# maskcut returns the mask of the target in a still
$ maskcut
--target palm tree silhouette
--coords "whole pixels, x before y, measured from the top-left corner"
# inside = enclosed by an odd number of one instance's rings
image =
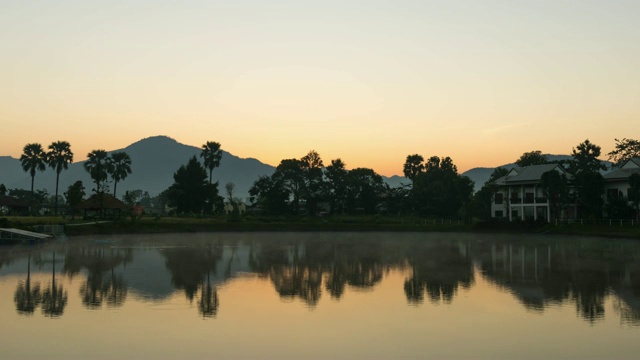
[[[58,197],[59,177],[61,172],[68,169],[68,165],[73,162],[73,154],[70,148],[70,144],[66,141],[56,141],[48,146],[49,151],[46,155],[46,161],[50,167],[56,171],[56,180],[55,203],[55,214],[57,217],[58,211]]]
[[[34,182],[36,171],[44,171],[46,167],[45,164],[46,155],[41,145],[37,143],[32,143],[24,146],[23,153],[20,158],[21,164],[24,171],[29,173],[31,177],[31,202],[33,202],[34,196]]]
[[[99,193],[103,192],[102,190],[101,183],[106,180],[111,168],[111,164],[109,160],[107,152],[104,150],[94,150],[87,154],[87,159],[84,165],[85,170],[89,173],[91,177],[94,181],[96,185],[95,193]]]
[[[208,141],[206,144],[202,145],[202,151],[200,155],[204,160],[204,164],[207,169],[209,169],[209,183],[212,184],[212,173],[213,169],[219,167],[221,160],[222,155],[220,143]]]
[[[116,197],[116,189],[117,185],[120,180],[124,180],[128,175],[132,173],[131,166],[132,162],[130,156],[125,152],[116,152],[111,154],[110,163],[110,167],[109,172],[111,177],[114,181],[114,189],[113,196]]]

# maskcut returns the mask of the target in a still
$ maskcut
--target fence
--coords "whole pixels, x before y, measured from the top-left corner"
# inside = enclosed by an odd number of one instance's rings
[[[597,225],[620,226],[636,226],[640,225],[640,221],[633,219],[570,219],[557,219],[554,221],[556,226],[563,224],[572,225]]]

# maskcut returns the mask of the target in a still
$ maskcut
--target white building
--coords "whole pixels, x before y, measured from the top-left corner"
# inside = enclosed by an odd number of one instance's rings
[[[557,164],[546,164],[525,167],[521,168],[517,167],[510,170],[508,174],[500,178],[496,179],[493,183],[498,186],[498,190],[492,198],[491,211],[492,218],[507,218],[511,221],[521,220],[526,221],[548,221],[551,217],[551,208],[549,203],[540,184],[542,175],[546,172],[553,170],[565,175],[570,182],[574,177],[565,171],[563,167]],[[576,213],[575,203],[562,208],[559,214],[560,218],[570,218],[575,217]],[[573,187],[570,185],[570,194],[573,193]]]
[[[603,176],[605,180],[605,204],[609,203],[613,199],[622,197],[626,197],[631,205],[632,196],[631,196],[629,179],[632,174],[636,173],[640,174],[640,158],[631,158],[621,165],[619,168],[608,173]]]

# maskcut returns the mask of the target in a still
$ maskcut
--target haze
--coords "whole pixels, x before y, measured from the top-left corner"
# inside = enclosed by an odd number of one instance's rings
[[[614,138],[637,137],[640,108],[640,2],[634,1],[292,1],[66,1],[0,1],[0,117],[3,136],[0,155],[19,156],[25,143],[38,142],[46,146],[54,140],[69,140],[78,161],[94,148],[113,150],[152,135],[164,134],[196,147],[208,140],[220,142],[225,150],[242,157],[253,157],[275,166],[283,158],[301,157],[313,148],[327,161],[341,157],[350,168],[369,167],[384,175],[400,174],[407,154],[451,156],[461,172],[475,166],[495,166],[513,161],[527,150],[566,154],[586,138],[601,146],[604,154],[614,148]]]

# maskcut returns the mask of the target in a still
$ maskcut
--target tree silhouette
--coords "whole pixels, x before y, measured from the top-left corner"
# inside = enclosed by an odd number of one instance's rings
[[[344,162],[339,158],[331,161],[331,165],[327,166],[325,174],[327,178],[327,182],[329,189],[328,193],[330,202],[330,213],[333,214],[337,212],[344,212],[345,208],[344,200],[347,192],[347,181],[348,171]]]
[[[108,175],[111,171],[111,163],[109,160],[108,153],[104,150],[94,150],[87,154],[87,159],[84,164],[84,168],[90,175],[90,176],[95,183],[97,187],[93,190],[97,193],[101,193],[104,192],[104,187],[103,182],[107,180]]]
[[[408,155],[406,159],[405,163],[403,167],[403,172],[406,178],[413,180],[415,179],[417,175],[423,171],[425,167],[423,163],[425,159],[421,155],[417,154]]]
[[[44,290],[42,298],[42,310],[45,315],[51,317],[57,317],[62,315],[66,306],[68,298],[67,292],[62,285],[56,285],[55,268],[55,251],[53,254],[52,277],[51,285]]]
[[[73,154],[70,148],[70,144],[66,141],[57,141],[48,146],[49,150],[46,155],[46,161],[51,168],[55,170],[56,174],[55,208],[55,214],[57,217],[58,211],[58,199],[59,177],[61,172],[68,169],[68,165],[73,162]]]
[[[616,165],[620,166],[626,161],[632,158],[636,157],[640,157],[640,141],[632,139],[623,138],[622,140],[615,139],[616,144],[615,149],[607,154],[609,160],[613,161]]]
[[[546,164],[547,160],[546,156],[542,155],[541,151],[537,150],[535,151],[527,152],[522,154],[520,158],[515,162],[517,166],[523,167]]]
[[[221,144],[217,142],[208,141],[202,146],[202,150],[200,156],[203,158],[205,167],[209,170],[209,184],[212,184],[212,173],[213,169],[219,167],[222,157]]]
[[[22,315],[32,315],[36,307],[41,303],[42,299],[40,284],[36,283],[32,287],[30,275],[30,270],[31,256],[29,253],[28,258],[27,277],[25,281],[20,281],[14,295],[14,300],[17,312]]]
[[[167,195],[172,206],[175,206],[178,213],[200,213],[211,208],[207,203],[212,204],[218,202],[218,194],[217,183],[213,184],[207,183],[207,178],[206,171],[198,161],[194,155],[186,165],[182,165],[174,174],[174,183],[167,189]]]
[[[636,173],[629,176],[629,184],[630,186],[629,191],[629,199],[634,206],[636,219],[640,218],[640,174]]]
[[[132,163],[130,156],[125,152],[113,152],[109,160],[110,164],[109,169],[109,174],[114,181],[114,185],[113,196],[116,197],[116,191],[117,185],[120,180],[124,180],[128,175],[132,173],[131,167]]]
[[[34,182],[36,171],[44,171],[46,167],[46,154],[43,150],[42,146],[37,143],[32,143],[24,146],[23,153],[20,158],[21,165],[24,171],[29,173],[31,177],[31,202],[33,202],[34,188]]]

